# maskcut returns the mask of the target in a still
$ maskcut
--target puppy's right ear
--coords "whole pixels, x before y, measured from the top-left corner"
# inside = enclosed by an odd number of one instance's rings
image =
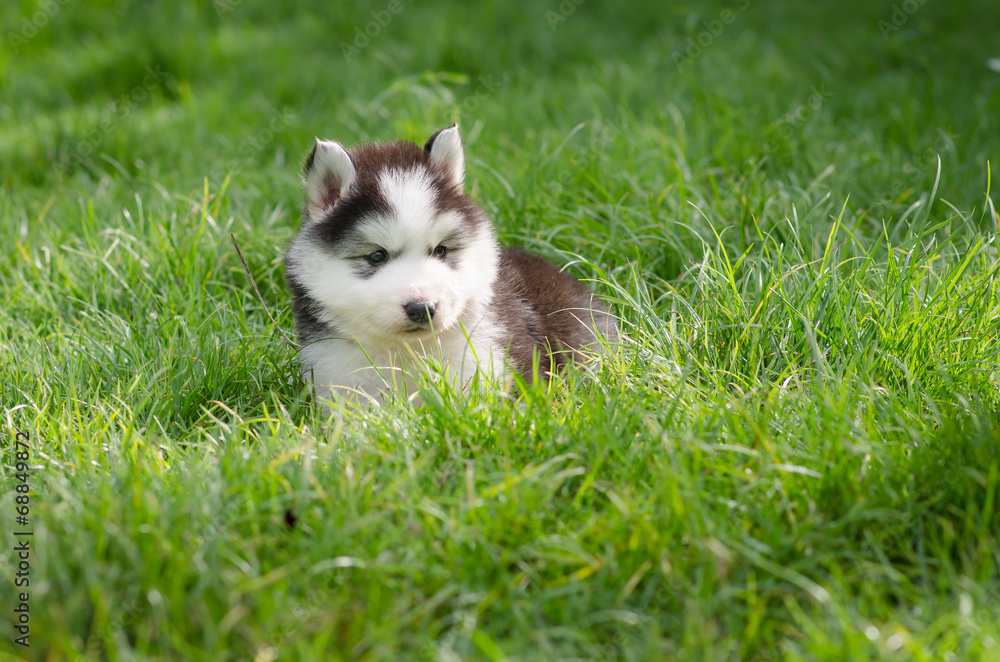
[[[356,170],[346,150],[337,142],[317,139],[314,146],[306,161],[303,175],[307,196],[307,212],[311,219],[318,220],[332,210],[336,203],[347,194],[356,177]]]

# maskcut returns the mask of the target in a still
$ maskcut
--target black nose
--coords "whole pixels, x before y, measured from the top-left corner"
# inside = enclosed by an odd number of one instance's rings
[[[433,319],[435,312],[435,307],[433,303],[427,302],[411,301],[404,305],[405,312],[407,316],[412,322],[421,324],[426,323]]]

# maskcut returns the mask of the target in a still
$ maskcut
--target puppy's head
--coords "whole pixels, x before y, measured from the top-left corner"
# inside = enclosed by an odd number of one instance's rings
[[[303,170],[306,189],[305,220],[290,252],[290,274],[315,303],[318,316],[346,335],[365,343],[389,344],[441,334],[476,320],[489,298],[496,275],[499,254],[492,225],[482,210],[463,193],[464,155],[457,125],[436,132],[422,149],[412,142],[360,145],[348,151],[336,142],[317,140]]]

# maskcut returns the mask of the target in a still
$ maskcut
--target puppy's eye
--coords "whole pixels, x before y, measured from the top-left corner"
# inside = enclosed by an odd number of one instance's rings
[[[447,248],[443,245],[438,245],[433,252],[433,256],[439,258],[443,259],[447,253]]]
[[[386,251],[382,249],[378,249],[364,256],[370,265],[374,265],[382,263],[386,260],[388,256]]]

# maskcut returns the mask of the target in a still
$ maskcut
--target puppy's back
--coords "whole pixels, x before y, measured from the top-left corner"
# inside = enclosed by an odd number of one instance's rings
[[[611,342],[617,338],[617,328],[613,317],[595,295],[580,281],[559,271],[555,266],[539,257],[514,248],[504,248],[501,253],[498,277],[496,282],[493,309],[498,321],[506,327],[509,338],[509,356],[517,370],[527,379],[531,379],[533,351],[540,352],[539,374],[558,371],[567,363],[584,359],[581,351],[589,347],[592,352],[599,349],[596,344],[601,336]]]

